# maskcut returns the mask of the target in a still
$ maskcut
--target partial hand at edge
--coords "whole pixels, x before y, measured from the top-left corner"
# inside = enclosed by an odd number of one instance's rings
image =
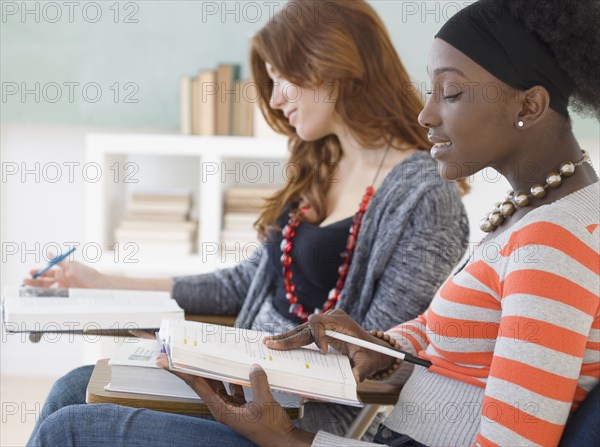
[[[224,384],[219,381],[207,379],[194,375],[169,370],[167,354],[160,354],[157,361],[157,365],[171,372],[186,382],[205,402],[216,420],[229,426],[259,446],[278,446],[282,445],[297,446],[310,446],[315,435],[304,431],[293,425],[286,412],[272,396],[265,371],[258,365],[254,365],[249,377],[253,392],[253,400],[249,402],[245,401],[243,389],[240,385],[232,385],[232,395],[228,394]]]

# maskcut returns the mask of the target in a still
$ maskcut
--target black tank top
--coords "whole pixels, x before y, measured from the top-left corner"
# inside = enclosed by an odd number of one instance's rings
[[[342,263],[341,254],[344,252],[352,222],[352,216],[342,220],[323,227],[303,222],[296,228],[291,254],[293,262],[291,268],[293,276],[292,281],[295,287],[295,293],[305,312],[313,313],[315,308],[321,308],[327,299],[330,290],[334,288],[339,277],[338,269]],[[283,267],[281,261],[281,243],[283,238],[281,231],[271,230],[268,235],[267,246],[271,266],[276,272],[276,287],[272,303],[274,308],[283,316],[296,322],[300,322],[299,318],[289,312],[290,305],[285,297]],[[278,220],[278,224],[281,229],[287,224],[289,211],[287,207]]]

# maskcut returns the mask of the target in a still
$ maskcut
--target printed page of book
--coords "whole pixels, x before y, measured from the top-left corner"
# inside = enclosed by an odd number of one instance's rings
[[[160,369],[156,364],[157,358],[161,351],[161,348],[157,340],[151,339],[133,338],[133,336],[130,341],[126,340],[114,356],[109,361],[109,366],[124,366],[144,368],[149,368]]]
[[[248,386],[251,365],[256,363],[262,366],[267,373],[272,388],[282,391],[291,392],[309,397],[355,405],[360,405],[356,393],[356,383],[351,370],[349,360],[345,355],[332,353],[324,355],[315,349],[305,348],[283,351],[273,350],[266,347],[261,340],[269,333],[194,322],[182,321],[171,321],[164,319],[159,335],[167,344],[171,361],[174,367],[195,374],[215,379],[223,379]]]

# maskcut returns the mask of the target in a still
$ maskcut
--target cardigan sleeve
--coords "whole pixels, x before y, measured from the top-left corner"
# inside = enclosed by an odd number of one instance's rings
[[[219,315],[237,315],[243,304],[258,267],[261,258],[264,254],[265,247],[261,246],[250,258],[233,267],[205,274],[173,278],[173,297],[177,302],[187,313]]]
[[[415,318],[425,311],[438,289],[464,254],[468,240],[468,223],[463,205],[455,185],[444,182],[437,182],[432,184],[418,202],[409,222],[403,230],[376,286],[373,298],[362,324],[365,329],[384,330]],[[379,237],[385,237],[384,230]],[[393,221],[387,227],[394,226]],[[386,231],[394,231],[393,227]]]

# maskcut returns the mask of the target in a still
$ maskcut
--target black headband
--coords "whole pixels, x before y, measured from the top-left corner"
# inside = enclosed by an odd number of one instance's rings
[[[526,90],[536,85],[540,85],[546,88],[550,95],[550,107],[561,114],[568,116],[568,108],[569,98],[574,88],[572,81],[559,66],[549,47],[535,35],[528,31],[524,23],[517,20],[510,12],[502,0],[480,0],[459,11],[443,26],[436,36],[459,50],[501,81],[519,90]]]

